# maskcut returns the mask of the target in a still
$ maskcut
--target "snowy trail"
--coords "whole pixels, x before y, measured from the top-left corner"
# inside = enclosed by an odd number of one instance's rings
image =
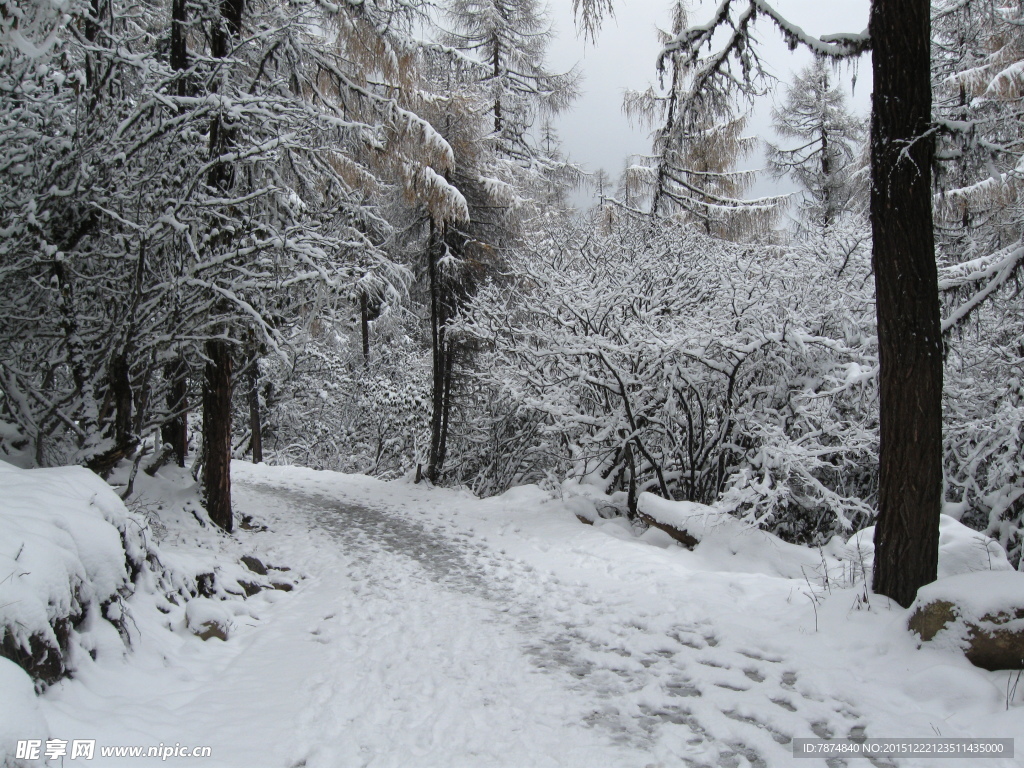
[[[336,572],[335,598],[308,634],[325,650],[324,669],[307,682],[308,702],[297,717],[298,742],[313,745],[295,766],[407,766],[482,765],[535,766],[649,765],[651,760],[639,752],[615,747],[607,737],[585,726],[586,701],[574,701],[557,681],[538,673],[535,661],[523,652],[522,623],[502,600],[509,590],[497,590],[488,583],[485,548],[458,543],[385,511],[310,494],[250,485],[243,493],[266,509],[270,497],[289,510],[307,513],[333,541],[322,543],[344,562],[344,573]]]
[[[457,492],[293,468],[235,466],[236,506],[270,527],[268,532],[238,531],[235,538],[269,565],[290,565],[303,578],[293,593],[265,591],[241,604],[231,640],[202,642],[144,603],[135,609],[142,639],[129,658],[84,665],[76,680],[56,686],[41,700],[52,731],[61,738],[97,738],[101,744],[183,743],[213,746],[213,758],[188,762],[210,768],[637,768],[677,766],[743,768],[936,765],[930,760],[793,759],[792,738],[833,737],[1024,736],[1020,710],[1003,712],[995,678],[950,665],[947,656],[914,650],[905,632],[886,629],[896,618],[879,609],[853,615],[845,594],[814,608],[794,579],[707,571],[681,548],[660,549],[613,530],[583,527],[566,510],[547,506],[536,488],[485,501]],[[178,764],[140,758],[109,763],[140,766]],[[986,768],[1014,765],[1012,760],[984,760]],[[942,768],[979,764],[946,759]]]
[[[510,757],[505,746],[488,755],[497,716],[521,717],[524,710],[536,713],[536,693],[497,681],[440,703],[438,691],[468,675],[478,682],[481,671],[518,667],[523,657],[572,698],[576,709],[546,714],[543,719],[563,732],[584,722],[596,735],[629,750],[615,759],[615,765],[770,766],[790,763],[792,737],[847,737],[867,734],[855,705],[802,684],[796,664],[756,647],[722,642],[709,620],[670,624],[662,628],[621,621],[620,612],[591,597],[585,589],[562,582],[483,545],[468,534],[429,528],[394,513],[297,491],[253,485],[249,488],[306,511],[353,557],[352,580],[357,601],[346,608],[346,619],[331,615],[315,633],[338,653],[338,664],[386,656],[392,663],[382,670],[369,664],[343,694],[332,688],[336,681],[326,674],[317,684],[308,721],[311,735],[329,733],[328,743],[351,743],[350,752],[331,750],[339,765],[356,764],[360,729],[366,731],[365,744],[373,744],[381,728],[413,738],[408,750],[397,747],[396,754],[413,754],[432,765],[430,748],[416,749],[416,743],[481,737],[469,753],[505,765],[569,765],[561,746],[567,739],[558,735],[526,764]],[[360,690],[401,691],[395,697],[373,703],[365,714],[348,723],[333,699],[348,699]],[[422,645],[410,654],[410,637],[443,647],[441,657],[425,660],[432,673],[425,674]],[[371,628],[368,634],[356,640],[350,630],[354,622]],[[471,728],[452,728],[452,721],[480,721]]]

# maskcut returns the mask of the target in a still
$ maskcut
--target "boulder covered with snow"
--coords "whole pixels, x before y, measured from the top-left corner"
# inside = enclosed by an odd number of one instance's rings
[[[929,642],[938,647],[962,652],[976,666],[990,670],[1024,668],[1024,574],[1013,571],[993,570],[961,574],[941,579],[921,588],[910,610],[909,629],[918,635],[922,642]]]
[[[232,626],[231,615],[228,610],[215,600],[200,597],[189,601],[186,607],[185,614],[186,626],[190,632],[203,640],[215,638],[226,642],[230,634]]]
[[[592,525],[600,521],[615,518],[621,516],[626,508],[625,494],[620,493],[609,495],[597,486],[586,483],[582,483],[574,479],[567,479],[561,484],[560,494],[562,505],[569,511],[581,522],[588,525]]]
[[[76,631],[91,614],[106,620],[118,620],[117,602],[132,591],[132,577],[140,571],[147,557],[145,521],[131,514],[110,487],[91,471],[80,467],[23,470],[0,460],[0,600],[0,654],[23,668],[40,685],[50,684],[67,674],[67,653]]]

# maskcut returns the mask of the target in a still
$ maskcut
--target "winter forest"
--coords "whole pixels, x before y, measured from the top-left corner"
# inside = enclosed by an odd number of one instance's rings
[[[619,109],[651,134],[649,152],[632,158],[618,178],[576,165],[554,126],[582,88],[577,71],[557,72],[545,63],[554,35],[542,0],[0,0],[0,459],[21,468],[83,467],[107,481],[129,510],[105,519],[120,530],[131,573],[152,570],[154,594],[175,592],[217,605],[226,594],[184,556],[149,557],[125,520],[201,538],[250,535],[253,466],[302,467],[397,483],[405,494],[455,492],[484,505],[537,490],[595,528],[670,536],[691,550],[700,541],[677,510],[712,509],[726,531],[755,531],[827,573],[837,547],[863,543],[874,555],[859,590],[908,608],[941,575],[944,525],[1009,570],[1024,571],[1024,195],[1024,5],[1007,0],[873,0],[869,30],[813,37],[764,0],[676,1],[670,26],[649,41],[658,58],[649,89],[627,92]],[[758,45],[772,35],[815,56],[789,83],[770,75]],[[732,746],[692,765],[784,765],[753,737],[719,738]],[[29,669],[47,653],[11,629],[0,652],[49,685],[73,671],[67,658],[46,674]],[[197,494],[182,523],[165,520],[141,499],[160,482]],[[579,34],[593,35],[628,3],[573,0]],[[874,73],[871,114],[857,115],[842,86],[856,62]],[[14,534],[0,545],[0,582],[19,569],[23,540]],[[57,626],[52,601],[38,642],[66,655],[70,640]],[[308,756],[308,765],[441,765],[405,754],[397,763]],[[751,108],[773,98],[772,135],[750,134]],[[69,616],[87,617],[90,590],[71,590]],[[977,736],[1024,736],[1018,717]],[[449,758],[449,765],[541,765],[536,762]],[[98,596],[95,602],[126,639],[131,631]],[[749,195],[759,179],[796,192]],[[698,710],[709,743],[722,725]],[[594,206],[577,210],[582,189],[594,194]],[[760,155],[763,169],[739,170],[744,160]],[[730,711],[705,691],[709,711]]]

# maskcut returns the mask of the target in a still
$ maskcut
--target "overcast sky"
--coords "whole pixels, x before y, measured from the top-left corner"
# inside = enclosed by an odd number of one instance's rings
[[[552,70],[565,71],[577,63],[583,74],[582,95],[570,110],[556,121],[566,153],[590,172],[603,168],[616,179],[629,155],[650,151],[649,131],[634,128],[621,112],[622,96],[626,89],[643,89],[658,78],[655,67],[659,46],[655,27],[668,28],[670,3],[665,0],[615,0],[616,17],[606,21],[595,45],[578,37],[572,14],[572,0],[547,0],[558,37],[552,46],[547,60]],[[774,8],[813,35],[863,31],[867,26],[869,0],[775,0]],[[812,59],[806,51],[790,52],[773,26],[762,19],[758,21],[758,35],[773,74],[785,82]],[[870,99],[870,60],[865,57],[856,69],[856,85],[851,103],[858,112],[866,116]],[[771,138],[770,99],[758,106],[748,126],[749,134]],[[690,24],[706,23],[718,4],[718,0],[690,0]],[[849,95],[853,70],[844,65],[838,73]],[[752,197],[772,192],[770,179],[751,190]],[[744,167],[760,167],[761,158],[751,158]]]

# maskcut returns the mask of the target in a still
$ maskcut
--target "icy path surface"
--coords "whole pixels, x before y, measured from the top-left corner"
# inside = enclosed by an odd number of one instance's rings
[[[227,643],[203,642],[179,632],[156,648],[139,647],[132,662],[113,672],[99,666],[48,696],[48,720],[60,738],[97,738],[108,744],[184,743],[213,745],[215,757],[190,764],[246,768],[393,768],[727,766],[930,766],[935,760],[794,760],[792,738],[1024,735],[1020,711],[1002,714],[998,679],[951,665],[946,656],[922,657],[878,606],[860,616],[848,636],[824,629],[842,626],[855,606],[844,596],[814,606],[795,581],[758,574],[716,573],[694,568],[679,548],[662,549],[580,525],[563,509],[546,508],[536,490],[482,502],[465,494],[294,469],[236,466],[236,506],[270,525],[268,533],[243,533],[266,563],[291,565],[305,577],[296,592],[252,598],[253,616],[238,616],[238,631]],[[978,761],[942,760],[940,766],[977,765]],[[986,760],[980,764],[997,768],[1014,761]]]

